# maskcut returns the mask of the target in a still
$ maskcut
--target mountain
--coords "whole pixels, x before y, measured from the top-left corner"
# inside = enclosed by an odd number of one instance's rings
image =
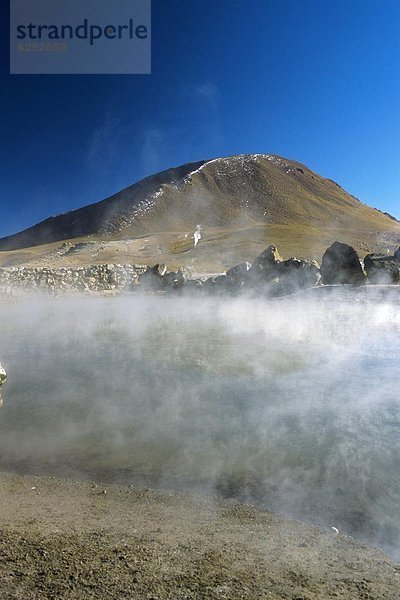
[[[22,253],[27,261],[39,256],[46,256],[46,248],[52,254],[59,243],[67,240],[80,241],[80,246],[76,248],[74,261],[82,249],[82,260],[87,262],[89,257],[83,258],[85,244],[89,244],[92,259],[96,257],[100,241],[108,259],[120,259],[127,253],[146,262],[165,260],[181,263],[212,261],[218,262],[216,254],[227,259],[229,255],[243,261],[270,241],[280,245],[283,251],[318,258],[323,248],[337,238],[351,243],[360,251],[386,251],[398,246],[400,241],[400,223],[393,217],[366,205],[348,193],[336,183],[317,174],[301,163],[270,154],[236,155],[235,156],[191,163],[150,176],[106,199],[79,209],[50,218],[19,233],[0,239],[0,261],[21,262],[13,251],[32,249]],[[202,228],[202,241],[194,249],[192,235],[198,223]],[[136,248],[133,242],[148,237],[144,247]],[[132,252],[123,249],[130,242]]]

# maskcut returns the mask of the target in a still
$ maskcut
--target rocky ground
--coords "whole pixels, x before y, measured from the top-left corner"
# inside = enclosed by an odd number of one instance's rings
[[[53,269],[46,267],[37,267],[33,268],[23,267],[11,267],[0,270],[0,295],[7,296],[25,292],[32,293],[32,291],[61,294],[67,293],[106,292],[130,290],[137,281],[139,275],[145,271],[146,266],[127,264],[123,265],[103,264],[88,267],[68,268],[59,268]]]
[[[317,261],[300,259],[293,257],[283,260],[275,245],[271,245],[255,258],[252,264],[246,261],[240,263],[215,276],[194,274],[192,269],[182,267],[174,271],[168,270],[167,265],[158,263],[152,266],[133,264],[94,264],[84,267],[66,267],[50,268],[46,266],[35,267],[17,266],[0,268],[0,296],[11,296],[33,291],[56,294],[73,293],[114,293],[138,291],[151,292],[170,292],[183,291],[191,294],[200,292],[222,295],[255,294],[266,296],[283,296],[307,289],[315,288],[318,284],[329,285],[347,284],[354,285],[372,284],[385,285],[398,285],[400,281],[400,247],[391,255],[368,254],[362,261],[355,249],[347,244],[335,241],[324,253],[320,267]]]
[[[277,599],[306,600],[326,598],[392,600],[400,598],[400,566],[390,560],[379,550],[363,546],[334,530],[322,530],[253,508],[208,497],[196,497],[90,483],[1,473],[0,478],[0,598],[5,599],[148,599],[158,600],[171,599]]]
[[[245,260],[253,261],[269,244],[276,244],[282,255],[288,257],[295,256],[320,262],[325,249],[336,240],[340,240],[353,246],[361,256],[370,253],[386,254],[393,253],[400,243],[400,234],[393,231],[378,233],[374,231],[354,228],[320,228],[312,226],[268,224],[268,228],[259,225],[232,228],[202,227],[202,238],[195,248],[193,237],[196,221],[191,229],[154,233],[127,239],[112,240],[101,237],[84,237],[11,251],[0,251],[0,266],[5,267],[17,266],[36,267],[46,267],[50,269],[88,267],[94,264],[127,264],[150,265],[165,263],[171,271],[180,267],[189,268],[198,273],[213,273],[222,272],[232,266]]]

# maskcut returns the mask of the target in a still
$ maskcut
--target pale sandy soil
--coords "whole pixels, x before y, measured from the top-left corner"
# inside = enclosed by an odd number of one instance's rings
[[[391,600],[400,599],[400,567],[378,550],[360,545],[346,536],[293,521],[257,509],[207,497],[198,498],[176,493],[169,495],[152,491],[40,477],[22,476],[2,473],[0,477],[0,594],[1,600],[16,599],[172,599],[276,599],[307,600],[324,598]]]
[[[69,241],[70,246],[77,245],[76,249],[69,253],[63,242],[57,242],[41,246],[6,252],[0,252],[0,267],[15,266],[44,267],[52,268],[88,266],[94,264],[112,263],[121,264],[128,263],[142,265],[161,263],[167,264],[170,270],[182,267],[190,269],[198,273],[214,273],[224,271],[228,268],[245,260],[252,262],[256,256],[271,244],[277,245],[283,258],[294,256],[320,261],[325,250],[336,240],[348,243],[354,247],[362,259],[368,252],[376,252],[385,254],[398,248],[400,241],[400,233],[392,231],[378,235],[374,230],[368,231],[346,228],[332,227],[328,228],[306,227],[298,225],[268,225],[268,227],[254,225],[253,227],[233,228],[204,228],[199,246],[193,247],[192,231],[161,232],[130,239],[110,240],[98,239],[94,237],[78,238]]]

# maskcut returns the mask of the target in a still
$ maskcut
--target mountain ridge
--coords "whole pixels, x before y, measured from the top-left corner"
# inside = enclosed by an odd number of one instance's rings
[[[25,257],[36,252],[34,248],[58,243],[73,240],[86,241],[101,241],[108,246],[107,258],[112,261],[122,258],[116,249],[115,243],[147,238],[146,245],[127,251],[124,260],[146,258],[145,262],[156,262],[182,258],[183,262],[187,262],[186,252],[195,263],[204,253],[203,260],[210,260],[219,252],[226,255],[232,250],[230,261],[236,256],[244,258],[270,242],[280,245],[290,253],[300,253],[307,258],[318,258],[323,244],[329,245],[336,239],[341,239],[366,251],[386,251],[400,244],[400,223],[390,215],[369,206],[347,192],[333,180],[320,176],[302,163],[272,154],[241,154],[228,157],[220,157],[189,163],[151,175],[103,200],[57,216],[51,217],[20,232],[0,239],[0,250],[3,257],[5,252],[26,250]],[[192,236],[197,225],[201,225],[205,234],[194,255]]]
[[[14,234],[0,238],[0,251],[17,249],[74,238],[86,235],[92,235],[98,232],[98,227],[106,215],[112,214],[112,208],[116,201],[121,200],[122,207],[126,201],[126,195],[139,187],[139,191],[146,193],[148,185],[154,183],[159,186],[169,181],[176,175],[180,178],[188,165],[200,165],[206,161],[198,161],[179,167],[175,167],[149,176],[100,201],[63,213],[49,217],[32,226]],[[61,221],[66,221],[66,225],[54,233],[56,237],[50,235]],[[47,234],[41,235],[41,229],[51,229]],[[31,240],[31,234],[35,235],[39,234],[36,240]],[[93,217],[93,221],[87,223],[87,216]]]

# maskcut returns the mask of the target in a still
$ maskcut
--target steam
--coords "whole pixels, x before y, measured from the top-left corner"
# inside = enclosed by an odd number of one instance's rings
[[[196,247],[201,238],[201,225],[197,224],[196,229],[193,236],[194,240],[194,247]]]
[[[378,544],[398,557],[400,484],[398,476],[400,406],[398,402],[400,334],[399,291],[391,287],[383,297],[372,290],[361,291],[349,301],[342,290],[321,300],[310,293],[276,301],[190,299],[149,297],[143,298],[28,300],[1,304],[0,356],[9,375],[4,405],[0,413],[0,468],[98,479],[169,489],[191,489],[231,497],[347,532],[366,542]]]

